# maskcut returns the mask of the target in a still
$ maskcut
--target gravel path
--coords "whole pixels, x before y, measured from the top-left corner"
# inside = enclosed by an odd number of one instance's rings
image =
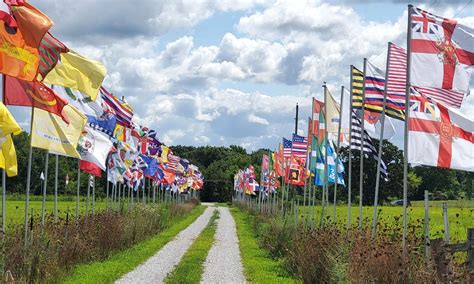
[[[228,208],[220,207],[218,209],[220,215],[218,220],[214,246],[213,245],[209,252],[205,263],[204,264],[204,271],[202,276],[201,283],[246,283],[242,266],[235,222]]]
[[[172,271],[175,265],[177,265],[183,256],[208,223],[215,209],[214,207],[208,207],[202,215],[193,223],[177,235],[173,240],[168,243],[157,253],[142,264],[115,282],[116,283],[162,283],[167,274]]]

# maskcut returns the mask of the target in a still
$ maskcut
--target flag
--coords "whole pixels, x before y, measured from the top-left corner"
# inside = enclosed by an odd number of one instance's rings
[[[307,154],[308,142],[306,137],[300,136],[296,134],[293,134],[292,147],[291,151],[293,156],[300,158],[304,160],[306,159]]]
[[[125,127],[120,124],[117,123],[115,126],[114,132],[113,136],[119,141],[125,141],[127,140],[127,136],[129,136],[130,129]]]
[[[17,122],[16,121],[13,116],[7,108],[1,101],[0,104],[0,138],[4,137],[8,135],[12,134],[16,135],[21,133],[21,129]]]
[[[0,168],[5,169],[6,173],[9,177],[16,176],[18,171],[16,151],[13,142],[12,138],[12,134],[16,135],[21,133],[21,129],[16,121],[4,104],[0,102]]]
[[[312,141],[313,133],[313,128],[314,128],[313,124],[313,120],[309,117],[308,118],[308,129],[307,133],[308,135],[307,137],[308,141],[308,145],[311,145]]]
[[[107,157],[109,153],[112,149],[113,144],[105,134],[92,128],[88,126],[85,126],[79,141],[77,149],[81,156],[81,160],[87,161],[96,165],[102,170],[106,170],[106,163]]]
[[[412,86],[439,88],[449,90],[457,91],[463,93],[467,93],[469,88],[469,83],[474,64],[474,28],[459,24],[456,20],[441,17],[417,8],[412,8],[411,12],[410,25],[412,35],[409,43],[411,50],[410,78]]]
[[[363,147],[363,151],[366,155],[370,155],[372,157],[378,162],[378,153],[372,140],[365,129],[362,142],[362,134],[361,121],[353,111],[352,116],[352,126],[351,139],[351,143],[350,148],[356,150],[361,150],[361,147]],[[387,168],[383,160],[381,162],[381,175],[386,181],[388,176]]]
[[[339,124],[340,108],[339,104],[336,102],[332,95],[329,91],[327,87],[325,88],[326,116],[326,129],[328,133],[338,133]]]
[[[65,181],[65,185],[67,186],[69,182],[69,178],[68,174],[66,174]]]
[[[279,151],[273,153],[274,159],[273,158],[274,164],[274,168],[277,176],[283,176],[283,171],[282,166],[283,168],[282,157],[282,148],[283,148],[282,144],[280,144]]]
[[[13,28],[17,28],[17,26],[18,26],[16,21],[12,14],[10,6],[4,1],[0,1],[0,20],[4,22],[8,27]]]
[[[123,174],[127,171],[127,167],[120,157],[119,152],[114,149],[113,149],[109,157],[107,167],[107,180],[112,183],[123,182]]]
[[[69,49],[61,42],[48,32],[47,32],[42,39],[39,46],[39,55],[40,59],[38,72],[41,80],[45,78],[48,73],[55,67],[60,58],[61,53],[69,52]]]
[[[16,176],[18,174],[17,157],[16,152],[11,134],[0,138],[0,168],[5,169],[7,176],[10,177]]]
[[[406,51],[402,48],[392,43],[389,43],[388,51],[387,72],[387,79],[386,83],[387,95],[387,106],[397,109],[403,112],[405,111],[406,85],[406,80],[407,60]]]
[[[59,116],[66,122],[68,122],[67,116],[63,114],[63,109],[68,103],[66,100],[59,96],[51,89],[39,81],[30,82],[8,76],[4,76],[5,84],[4,101],[6,105],[21,106],[32,106]]]
[[[388,66],[387,89],[387,96],[399,106],[401,110],[405,109],[406,79],[406,75],[407,69],[406,65],[407,59],[407,55],[406,50],[391,43],[390,46],[390,55],[388,59]],[[441,102],[446,105],[451,107],[460,108],[464,97],[464,93],[451,90],[436,88],[416,86],[418,90],[423,92],[427,96]]]
[[[365,92],[364,109],[372,112],[381,113],[383,110],[383,102],[385,90],[385,75],[383,71],[369,61],[367,61],[365,79]],[[387,96],[386,98],[385,113],[387,117],[385,121],[390,120],[389,116],[390,117],[401,120],[405,120],[405,113],[401,109],[404,103],[395,102],[391,100],[391,97]]]
[[[37,75],[39,63],[39,44],[44,35],[54,23],[45,15],[28,3],[24,3],[19,6],[12,6],[11,11],[17,23],[17,27],[8,26],[8,23],[3,24],[0,30],[0,39],[1,43],[0,52],[0,72],[7,75],[28,81],[33,81]]]
[[[291,157],[292,143],[293,142],[285,138],[281,138],[283,139],[283,158],[287,158]]]
[[[349,91],[345,88],[344,88],[342,100],[341,105],[341,132],[343,135],[344,139],[342,144],[346,146],[348,146],[348,136],[351,122],[351,112],[350,95]]]
[[[318,151],[319,153],[318,146],[318,140],[314,137],[312,140],[310,157],[309,166],[309,170],[312,172],[316,170],[317,161]]]
[[[352,84],[351,89],[352,87],[352,109],[362,109],[363,107],[363,102],[364,100],[363,95],[364,73],[353,66],[351,66],[351,80]]]
[[[369,135],[371,137],[375,139],[380,139],[381,123],[381,113],[364,110],[364,129]],[[395,127],[391,118],[385,116],[384,132],[383,139],[391,139],[395,134]]]
[[[46,179],[45,178],[43,171],[42,171],[40,175],[40,179],[42,180]]]
[[[119,99],[109,92],[102,86],[100,89],[100,94],[104,102],[104,110],[111,113],[115,115],[117,119],[117,122],[123,126],[128,127],[132,127],[132,123],[133,111],[125,102]]]
[[[462,170],[474,172],[474,121],[461,113],[455,108],[444,105],[428,98],[414,88],[412,88],[412,95],[410,99],[410,114],[409,133],[408,162],[417,165],[425,165],[443,168]]]
[[[288,167],[286,170],[286,181],[288,184],[299,185],[304,185],[305,179],[305,173],[304,160],[294,155],[292,155],[290,159],[290,162]]]
[[[270,169],[270,165],[269,156],[267,154],[263,154],[262,157],[262,171],[264,172],[268,172]]]
[[[335,150],[333,142],[330,140],[326,140],[318,149],[318,155],[316,169],[315,185],[320,186],[324,186],[325,180],[324,172],[325,166],[325,147],[328,147],[327,151],[328,163],[328,184],[332,184],[337,183],[345,186],[344,177],[343,179],[344,167],[342,161],[338,159],[337,154]]]
[[[92,60],[86,58],[71,50],[66,53],[61,53],[60,59],[56,65],[47,75],[44,79],[44,81],[50,84],[59,85],[72,88],[78,90],[87,96],[91,97],[92,101],[96,99],[99,91],[99,89],[106,74],[106,69],[102,63]]]
[[[81,170],[92,175],[99,177],[101,177],[101,168],[96,165],[95,164],[84,160],[80,160],[80,170]]]
[[[92,98],[84,94],[77,90],[71,89],[71,88],[58,85],[52,85],[51,87],[55,92],[57,94],[65,100],[71,104],[84,114],[88,116],[96,117],[100,117],[104,114],[104,110],[102,107],[102,99],[98,97],[96,100],[92,100]]]
[[[74,107],[70,105],[66,105],[63,110],[65,114],[69,119],[69,124],[67,124],[61,119],[55,115],[40,109],[34,109],[32,130],[31,145],[34,147],[44,149],[59,154],[76,158],[80,158],[80,154],[76,150],[77,145],[86,121],[86,117]]]

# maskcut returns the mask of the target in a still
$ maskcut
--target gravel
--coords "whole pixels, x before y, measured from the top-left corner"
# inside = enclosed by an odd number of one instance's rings
[[[218,210],[220,214],[218,219],[215,242],[209,252],[205,263],[204,270],[201,281],[201,283],[246,283],[242,266],[235,222],[228,208],[223,207],[219,207]]]
[[[202,215],[193,223],[177,235],[175,239],[166,244],[161,250],[142,264],[115,282],[116,283],[163,283],[164,278],[167,276],[180,261],[183,256],[208,223],[215,209],[214,207],[208,207]]]

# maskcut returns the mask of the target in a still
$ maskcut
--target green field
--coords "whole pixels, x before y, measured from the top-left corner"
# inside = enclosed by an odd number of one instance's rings
[[[6,222],[7,226],[23,223],[24,217],[25,204],[24,197],[18,196],[13,196],[15,197],[8,196],[6,202]],[[70,218],[75,218],[76,204],[75,198],[69,197],[67,201],[63,196],[58,198],[58,216],[65,219],[67,210],[69,209],[69,214]],[[32,209],[35,218],[40,218],[42,205],[41,197],[37,196],[33,196],[29,203],[29,214],[30,218]],[[45,215],[49,214],[53,215],[54,209],[54,196],[47,196]],[[95,199],[95,212],[106,209],[106,203],[105,199]],[[85,214],[86,208],[86,198],[81,195],[79,206],[80,214]],[[122,205],[127,206],[127,201]],[[89,211],[91,211],[91,204],[89,207]],[[93,202],[91,198],[89,202]],[[121,203],[123,203],[122,199]]]
[[[467,237],[467,228],[474,228],[474,207],[465,207],[466,203],[457,203],[453,201],[448,204],[448,210],[449,226],[451,241],[465,241]],[[444,228],[441,202],[433,202],[430,206],[429,210],[430,216],[430,238],[440,238],[444,236]],[[379,206],[379,215],[378,213],[379,224],[383,223],[388,224],[392,227],[402,227],[403,220],[402,219],[403,208],[400,206]],[[409,224],[417,224],[422,225],[424,218],[424,208],[419,206],[423,203],[414,203],[412,207],[408,207],[407,215]],[[347,218],[348,214],[347,205],[338,205],[336,208],[336,222],[342,224],[347,224]],[[371,226],[373,215],[373,207],[364,206],[362,210],[363,216],[363,224]],[[359,209],[358,204],[353,204],[351,208],[351,221],[352,225],[357,226],[359,221]],[[299,217],[308,215],[311,220],[313,215],[312,212],[308,213],[308,207],[299,206]],[[326,220],[332,221],[333,217],[333,206],[331,205],[325,209]],[[321,205],[315,206],[315,223],[319,225],[321,214]]]

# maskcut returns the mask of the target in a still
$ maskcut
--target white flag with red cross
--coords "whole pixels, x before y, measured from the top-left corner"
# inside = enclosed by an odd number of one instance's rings
[[[474,29],[459,23],[455,20],[440,17],[418,8],[413,8],[412,12],[411,21],[412,37],[410,42],[411,50],[411,85],[414,86],[439,88],[467,93],[469,86],[469,82],[474,64]]]
[[[425,165],[437,167],[470,171],[474,171],[474,121],[461,113],[458,109],[447,106],[424,95],[416,88],[412,88],[410,103],[410,111],[408,159],[409,163],[417,165]]]

